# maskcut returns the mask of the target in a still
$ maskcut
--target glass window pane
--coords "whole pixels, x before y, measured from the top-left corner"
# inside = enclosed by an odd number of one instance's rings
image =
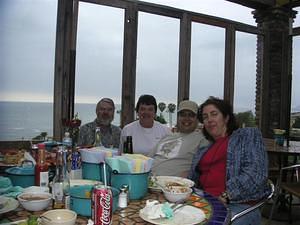
[[[137,71],[136,94],[136,101],[141,94],[150,94],[154,95],[158,103],[163,101],[167,104],[172,103],[176,103],[177,99],[178,81],[178,65],[179,43],[179,20],[172,18],[145,13],[139,13],[138,39],[137,54]]]
[[[123,47],[123,32],[124,10],[122,9],[80,2],[79,7],[78,23],[77,42],[76,73],[75,102],[75,112],[78,112],[80,118],[83,124],[94,120],[96,116],[95,111],[96,104],[101,98],[105,97],[112,98],[116,105],[116,109],[120,109],[122,84],[122,69]],[[112,124],[120,125],[120,118],[117,114]]]
[[[213,96],[223,98],[224,80],[224,66],[225,44],[225,31],[223,28],[213,27],[213,26],[196,23],[192,23],[192,32],[191,55],[191,66],[190,89],[190,99],[195,101],[199,104],[206,100],[209,96]]]
[[[257,36],[255,35],[242,32],[236,32],[236,39],[235,72],[235,81],[234,104],[234,112],[243,112],[251,110],[254,115],[255,111],[255,103],[256,81],[256,46]]]
[[[42,132],[47,132],[48,136],[52,136],[53,101],[54,75],[55,42],[56,32],[57,0],[48,1],[32,0],[21,1],[15,0],[0,0],[0,41],[0,101],[7,101],[5,102],[0,102],[0,140],[11,140],[30,139],[38,135]],[[47,16],[43,15],[47,9]]]

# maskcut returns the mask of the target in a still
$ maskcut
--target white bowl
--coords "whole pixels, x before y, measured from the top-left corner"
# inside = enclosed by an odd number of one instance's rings
[[[183,202],[189,198],[192,192],[192,188],[188,187],[175,187],[171,188],[164,188],[163,191],[165,198],[170,202]]]
[[[52,200],[52,196],[50,193],[42,192],[23,192],[23,193],[17,196],[17,198],[20,203],[23,207],[24,208],[29,211],[40,211],[45,209],[48,207]]]
[[[44,225],[74,225],[76,221],[77,215],[74,211],[66,209],[56,209],[54,210],[50,210],[44,213],[40,216],[41,224]]]

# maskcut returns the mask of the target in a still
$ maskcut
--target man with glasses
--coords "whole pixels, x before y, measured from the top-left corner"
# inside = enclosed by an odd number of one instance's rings
[[[148,155],[154,159],[152,170],[153,175],[173,176],[177,176],[186,177],[191,166],[193,156],[200,146],[204,146],[208,145],[208,142],[203,135],[201,130],[197,129],[199,122],[197,117],[198,107],[196,103],[188,100],[185,100],[180,102],[177,113],[177,132],[171,134],[161,139]]]
[[[78,145],[83,146],[90,146],[94,145],[95,141],[95,134],[96,128],[100,130],[101,143],[104,147],[111,148],[119,148],[121,128],[111,124],[114,118],[115,106],[113,100],[109,98],[102,98],[97,104],[96,108],[96,112],[97,118],[92,122],[87,123],[80,128],[79,135]]]

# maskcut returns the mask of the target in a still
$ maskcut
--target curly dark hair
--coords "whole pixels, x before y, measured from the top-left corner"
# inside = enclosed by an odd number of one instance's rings
[[[222,114],[225,119],[228,116],[229,119],[227,125],[227,134],[230,135],[232,134],[234,130],[238,129],[238,124],[236,120],[235,116],[233,112],[233,108],[231,104],[225,100],[210,96],[205,102],[200,105],[198,113],[198,118],[201,123],[203,123],[203,119],[202,115],[203,111],[203,108],[208,105],[214,105]],[[204,125],[203,132],[203,133],[208,140],[214,141],[213,137],[208,133]]]
[[[141,95],[138,100],[136,107],[136,112],[138,112],[139,108],[139,107],[141,104],[148,105],[154,105],[155,110],[155,114],[157,111],[157,104],[156,100],[154,96],[145,94],[146,95]]]

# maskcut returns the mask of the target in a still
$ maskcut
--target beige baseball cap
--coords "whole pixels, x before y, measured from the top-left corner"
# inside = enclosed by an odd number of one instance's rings
[[[180,102],[179,105],[177,112],[179,112],[183,110],[189,110],[196,114],[197,114],[198,110],[198,106],[197,103],[194,102],[189,100],[184,100]]]

